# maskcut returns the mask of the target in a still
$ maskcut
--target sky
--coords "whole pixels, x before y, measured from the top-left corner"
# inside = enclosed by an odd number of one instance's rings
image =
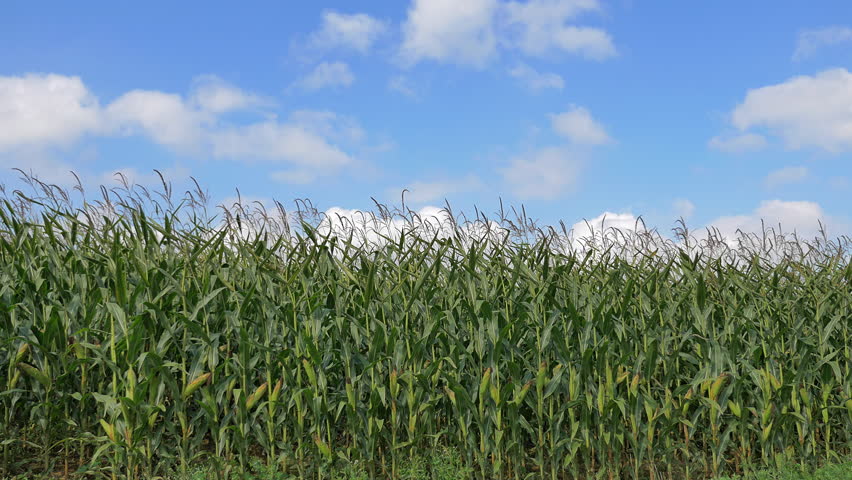
[[[630,0],[450,0],[269,2],[61,2],[5,1],[0,16],[0,184],[17,185],[20,167],[48,182],[68,187],[74,184],[73,170],[88,188],[116,185],[116,171],[140,185],[157,187],[156,168],[181,191],[194,178],[208,191],[214,204],[232,202],[235,196],[269,205],[276,199],[289,208],[295,199],[310,199],[316,208],[344,215],[375,209],[374,201],[398,207],[405,188],[405,207],[421,212],[447,205],[472,217],[476,209],[494,219],[500,207],[521,209],[541,225],[605,223],[629,228],[640,218],[666,235],[682,217],[693,230],[713,225],[726,234],[760,229],[761,220],[810,237],[823,221],[830,236],[852,234],[852,1],[824,0],[816,10],[811,3],[787,1],[641,2]]]

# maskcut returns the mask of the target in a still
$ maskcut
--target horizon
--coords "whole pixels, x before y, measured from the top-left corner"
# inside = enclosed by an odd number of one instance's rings
[[[151,239],[150,233],[158,246],[168,248],[172,241],[192,245],[200,239],[212,240],[221,234],[229,248],[249,247],[254,253],[257,246],[262,245],[285,261],[293,248],[331,246],[335,259],[342,260],[349,250],[393,255],[403,244],[409,247],[427,244],[430,251],[438,239],[441,251],[445,245],[457,255],[472,250],[489,257],[491,253],[513,255],[517,248],[545,249],[558,258],[592,260],[623,260],[635,266],[646,263],[683,261],[739,267],[753,266],[754,260],[771,269],[784,262],[788,265],[827,266],[852,258],[852,236],[829,236],[821,222],[814,237],[802,237],[797,232],[762,223],[759,231],[739,230],[728,236],[714,226],[692,231],[682,218],[669,235],[645,224],[640,216],[632,225],[624,225],[624,219],[608,222],[605,214],[593,221],[582,220],[568,228],[565,224],[541,226],[523,210],[502,208],[493,218],[478,210],[473,218],[447,204],[445,208],[425,207],[418,211],[405,207],[375,203],[376,211],[347,211],[334,207],[321,212],[306,199],[296,203],[295,212],[277,203],[271,212],[261,203],[236,200],[231,204],[213,205],[201,184],[177,197],[169,181],[161,177],[161,190],[130,183],[120,174],[120,187],[100,187],[97,198],[88,196],[80,181],[71,191],[20,172],[22,182],[30,188],[30,193],[17,189],[10,192],[0,183],[0,219],[9,228],[2,233],[15,236],[22,234],[20,229],[52,232],[58,227],[60,239],[95,229],[94,236],[122,241],[122,232]]]

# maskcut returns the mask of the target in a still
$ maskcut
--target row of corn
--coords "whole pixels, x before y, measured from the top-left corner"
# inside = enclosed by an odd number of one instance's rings
[[[759,468],[782,457],[815,464],[852,453],[852,266],[842,254],[821,262],[729,263],[688,254],[627,260],[555,253],[545,244],[488,248],[447,238],[410,239],[373,251],[350,244],[346,238],[317,238],[306,224],[308,235],[274,241],[258,236],[238,241],[203,225],[186,224],[128,205],[119,216],[92,218],[40,204],[27,214],[7,201],[0,217],[0,475],[63,471],[137,480],[189,471],[194,464],[213,464],[215,472],[244,471],[257,459],[300,478],[324,479],[333,463],[358,463],[374,478],[395,478],[411,456],[447,446],[457,451],[479,479],[650,478],[699,478]]]

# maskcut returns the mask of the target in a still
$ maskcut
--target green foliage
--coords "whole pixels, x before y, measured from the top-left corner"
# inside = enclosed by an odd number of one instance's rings
[[[352,237],[331,235],[303,220],[299,232],[239,207],[209,219],[199,192],[173,207],[167,185],[161,203],[135,190],[106,191],[104,200],[72,209],[65,192],[34,183],[41,196],[11,195],[0,209],[0,476],[64,471],[103,478],[194,478],[203,464],[208,478],[367,478],[422,479],[700,478],[773,466],[779,456],[812,466],[852,454],[852,270],[845,242],[790,243],[771,235],[750,243],[756,248],[733,251],[712,242],[696,248],[685,234],[680,245],[624,234],[602,249],[571,251],[541,230],[538,240],[477,239],[458,229],[442,235],[402,232],[375,248]],[[527,223],[502,221],[509,231]]]
[[[787,463],[776,469],[758,471],[750,474],[742,475],[720,477],[716,480],[852,480],[852,462],[834,463],[823,466],[815,470],[811,470],[800,465],[792,463]]]
[[[473,477],[473,470],[465,465],[460,455],[456,452],[444,447],[429,457],[429,470],[432,476],[430,480],[465,480]]]

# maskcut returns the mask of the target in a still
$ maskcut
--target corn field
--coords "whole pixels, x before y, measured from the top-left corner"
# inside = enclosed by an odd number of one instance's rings
[[[458,451],[477,479],[704,478],[772,465],[780,456],[813,465],[852,454],[852,275],[848,238],[803,240],[765,230],[760,238],[742,234],[737,247],[676,228],[676,241],[640,230],[606,236],[584,245],[563,243],[555,230],[539,229],[523,215],[494,222],[506,236],[479,239],[458,228],[447,234],[403,229],[376,246],[320,228],[306,203],[295,213],[234,205],[208,214],[204,191],[190,191],[175,204],[168,183],[157,193],[138,187],[102,188],[96,201],[87,200],[81,187],[69,192],[27,177],[28,190],[3,191],[0,219],[0,476],[46,471],[97,478],[146,479],[186,472],[195,464],[212,462],[223,479],[259,460],[301,479],[327,479],[330,466],[343,462],[364,465],[372,478],[398,478],[401,467],[417,453],[445,447]],[[420,221],[404,212],[408,225]],[[380,206],[381,218],[394,215]]]

